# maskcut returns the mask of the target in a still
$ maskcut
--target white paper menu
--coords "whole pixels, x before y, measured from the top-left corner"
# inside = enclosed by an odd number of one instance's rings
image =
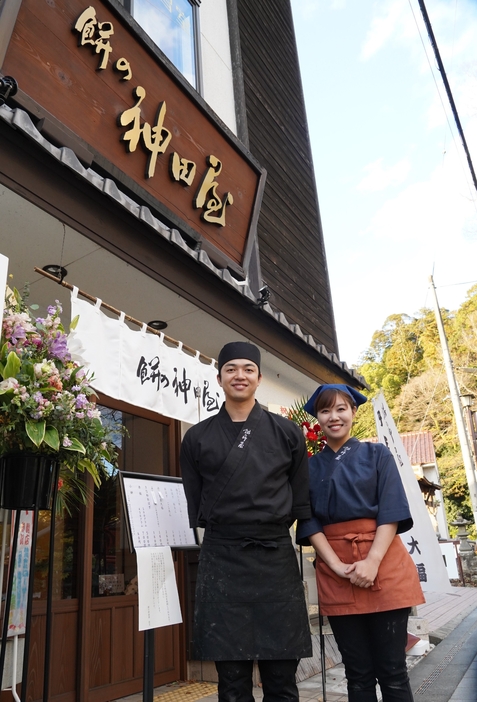
[[[146,630],[181,623],[182,619],[173,561],[170,547],[146,547],[137,549],[139,616],[139,631]]]
[[[165,546],[180,547],[196,546],[195,531],[189,526],[186,498],[182,482],[172,482],[136,477],[132,478],[123,476],[124,494],[127,506],[133,546],[137,549]]]

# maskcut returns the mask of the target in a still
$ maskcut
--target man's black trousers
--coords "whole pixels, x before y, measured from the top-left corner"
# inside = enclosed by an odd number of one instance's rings
[[[295,677],[299,660],[257,660],[263,689],[263,702],[298,702],[298,691]],[[218,702],[253,702],[252,683],[253,661],[219,661],[215,663],[218,674]]]

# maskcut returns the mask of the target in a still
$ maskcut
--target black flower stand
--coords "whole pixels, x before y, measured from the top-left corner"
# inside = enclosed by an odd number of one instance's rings
[[[9,569],[3,620],[0,657],[0,682],[3,680],[8,629],[19,533],[21,520],[21,511],[32,510],[34,514],[32,528],[24,651],[21,694],[21,701],[26,702],[27,696],[29,653],[31,633],[32,606],[35,568],[35,558],[38,528],[38,513],[40,509],[51,510],[46,622],[43,700],[48,701],[52,618],[52,586],[56,505],[59,465],[51,456],[43,456],[36,454],[8,454],[0,458],[0,507],[6,510],[14,510],[15,516],[14,532],[9,559]],[[6,520],[5,518],[3,528],[6,529]]]

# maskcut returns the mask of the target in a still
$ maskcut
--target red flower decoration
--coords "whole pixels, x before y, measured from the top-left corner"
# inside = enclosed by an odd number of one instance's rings
[[[306,435],[306,438],[310,441],[317,441],[319,437],[318,438],[318,434],[314,431],[308,431]]]

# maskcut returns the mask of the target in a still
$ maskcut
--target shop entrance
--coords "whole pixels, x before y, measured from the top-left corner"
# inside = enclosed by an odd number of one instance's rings
[[[104,702],[142,690],[143,660],[143,633],[138,631],[138,607],[136,557],[129,552],[117,471],[110,467],[106,478],[86,507],[76,507],[73,496],[65,493],[66,503],[56,521],[55,536],[52,642],[49,699],[64,702]],[[127,435],[117,435],[120,458],[120,469],[134,472],[164,475],[177,475],[178,422],[102,397],[104,421],[117,422],[126,426]],[[38,543],[28,685],[28,700],[40,700],[43,695],[44,641],[46,613],[46,592],[50,514],[41,511]],[[184,678],[185,650],[182,624],[155,630],[155,686]],[[184,611],[182,558],[176,553],[175,562],[182,607]]]

